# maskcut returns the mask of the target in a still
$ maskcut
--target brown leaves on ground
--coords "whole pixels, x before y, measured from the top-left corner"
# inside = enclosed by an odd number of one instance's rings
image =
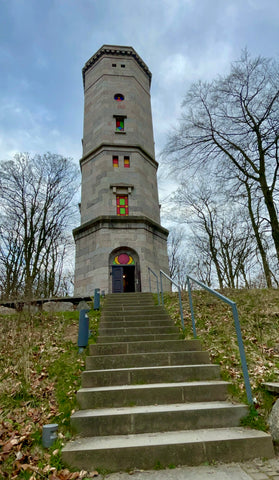
[[[0,466],[0,478],[7,479],[25,478],[29,476],[31,480],[56,478],[62,480],[90,478],[95,475],[82,472],[71,472],[51,466],[53,456],[41,446],[42,427],[59,419],[63,422],[56,397],[56,390],[54,380],[49,375],[49,366],[69,349],[65,332],[65,321],[63,317],[51,315],[35,315],[19,314],[12,317],[0,317]],[[70,319],[71,331],[76,331],[76,321]],[[77,371],[80,371],[82,360],[77,362]],[[63,433],[59,431],[59,436],[64,437]]]
[[[81,480],[87,478],[91,478],[98,477],[99,475],[98,471],[88,472],[83,470],[79,472],[76,472],[72,473],[67,469],[63,469],[65,470],[61,470],[57,473],[58,472],[50,474],[49,480]]]

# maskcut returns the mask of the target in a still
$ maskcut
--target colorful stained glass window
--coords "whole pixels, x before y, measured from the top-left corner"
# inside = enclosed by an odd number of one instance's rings
[[[124,156],[124,166],[125,168],[129,168],[130,166],[130,157],[128,156]]]
[[[116,117],[116,130],[119,131],[124,131],[124,117]]]
[[[123,101],[124,99],[124,95],[119,93],[118,93],[114,95],[114,99],[117,101]]]
[[[113,167],[114,167],[118,168],[119,166],[119,161],[118,156],[113,156],[113,161],[112,159],[113,163]]]
[[[135,265],[135,263],[133,257],[128,254],[124,253],[122,253],[114,257],[113,264],[116,265]]]
[[[117,215],[122,216],[127,216],[129,212],[128,211],[128,195],[117,195],[116,197],[117,211]]]

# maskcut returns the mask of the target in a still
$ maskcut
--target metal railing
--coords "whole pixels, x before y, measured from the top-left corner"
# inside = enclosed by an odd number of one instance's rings
[[[193,332],[195,339],[197,335],[196,333],[194,311],[192,298],[191,285],[190,281],[194,282],[204,289],[218,298],[230,306],[232,310],[237,337],[242,369],[247,398],[249,404],[253,404],[253,400],[247,365],[245,352],[243,342],[237,307],[236,303],[207,286],[201,282],[187,275],[187,281],[189,301],[191,313]]]
[[[199,281],[188,275],[186,277],[188,289],[189,302],[191,315],[193,334],[194,338],[197,338],[193,303],[192,296],[191,285],[190,281],[195,283],[230,306],[232,309],[235,329],[237,337],[239,351],[245,387],[248,403],[253,405],[253,399],[245,353],[241,330],[237,307],[236,303]],[[171,283],[175,285],[178,290],[179,298],[181,320],[183,331],[184,329],[184,322],[181,295],[181,289],[179,285],[164,272],[160,270],[161,303],[164,307],[164,294],[162,276],[166,277]],[[157,280],[157,290],[158,288],[158,276],[152,271]],[[150,292],[151,290],[151,282],[150,285]],[[159,292],[158,297],[159,299]]]
[[[181,294],[181,289],[179,285],[164,272],[161,269],[160,272],[160,280],[161,292],[161,296],[162,306],[164,306],[164,301],[163,282],[163,276],[168,279],[171,283],[175,285],[178,290],[179,299],[180,311],[181,321],[183,332],[185,328],[184,323],[184,321],[183,312]]]
[[[158,303],[159,306],[160,304],[160,299],[159,284],[158,275],[149,267],[148,266],[149,282],[149,288],[150,292],[152,291],[151,286],[151,278],[150,273],[151,273],[156,277],[157,287]]]

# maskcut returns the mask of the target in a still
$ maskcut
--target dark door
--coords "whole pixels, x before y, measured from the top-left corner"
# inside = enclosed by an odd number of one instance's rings
[[[123,293],[123,267],[119,266],[113,266],[112,269],[112,293]]]

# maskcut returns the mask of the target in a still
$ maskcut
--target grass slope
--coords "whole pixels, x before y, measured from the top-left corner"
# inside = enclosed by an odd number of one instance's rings
[[[252,290],[227,290],[221,293],[237,304],[243,340],[256,410],[252,411],[247,423],[257,428],[266,430],[268,417],[275,397],[264,390],[263,383],[267,381],[279,381],[279,291],[274,289]],[[197,333],[202,342],[204,349],[209,351],[212,363],[218,363],[221,367],[222,378],[231,382],[230,394],[233,400],[246,402],[246,397],[238,347],[232,312],[230,307],[205,291],[195,290],[193,294],[193,299]],[[177,294],[173,293],[164,295],[165,306],[177,325],[180,325],[180,315]],[[183,292],[182,299],[185,327],[184,337],[192,338],[192,326],[188,294]]]
[[[84,367],[86,352],[79,355],[77,345],[79,311],[50,314],[43,312],[31,315],[23,312],[12,316],[0,316],[0,479],[51,479],[72,480],[84,477],[84,473],[71,474],[61,463],[61,450],[63,443],[71,437],[70,420],[71,413],[76,407],[76,392],[80,386],[81,374]],[[44,449],[41,442],[42,426],[51,423],[59,423],[58,438],[51,449]],[[98,326],[99,312],[89,312],[92,335],[91,342],[95,340]]]

